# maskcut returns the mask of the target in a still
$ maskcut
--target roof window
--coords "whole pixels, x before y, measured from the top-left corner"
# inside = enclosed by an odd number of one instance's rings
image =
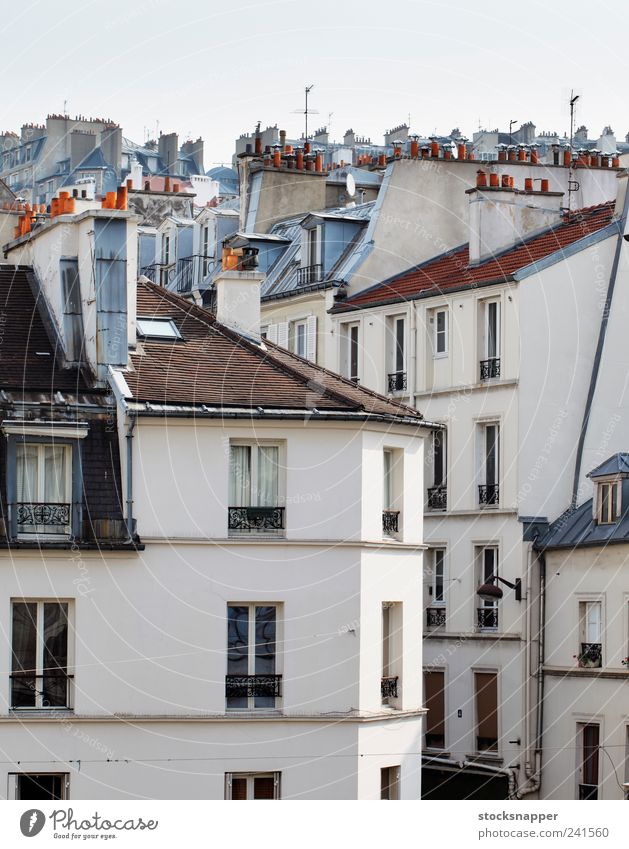
[[[182,337],[177,327],[172,319],[166,318],[137,318],[137,326],[138,334],[145,338],[153,338],[165,340],[180,340]]]

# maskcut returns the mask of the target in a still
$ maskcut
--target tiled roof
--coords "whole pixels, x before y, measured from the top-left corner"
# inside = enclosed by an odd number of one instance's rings
[[[169,317],[175,322],[184,341],[168,341],[146,338],[130,356],[130,368],[124,375],[133,400],[163,405],[205,405],[224,408],[298,410],[312,416],[314,408],[323,413],[334,412],[380,416],[421,422],[422,416],[417,411],[358,386],[265,340],[264,347],[254,344],[217,322],[212,314],[173,293],[147,282],[138,282],[138,314],[147,317]]]
[[[614,210],[614,202],[609,202],[577,211],[556,226],[519,244],[514,248],[475,266],[469,267],[469,245],[463,245],[358,294],[335,307],[334,312],[341,312],[399,300],[407,300],[469,285],[474,286],[480,283],[509,281],[515,272],[566,248],[574,243],[609,224]]]

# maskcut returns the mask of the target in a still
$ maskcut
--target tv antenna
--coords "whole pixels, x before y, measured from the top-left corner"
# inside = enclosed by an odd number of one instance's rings
[[[308,97],[310,92],[314,85],[313,83],[309,86],[305,86],[305,106],[304,110],[294,110],[294,114],[303,114],[305,117],[305,133],[304,140],[308,142],[308,114],[319,114],[317,110],[309,109],[308,104]]]
[[[579,189],[579,183],[573,180],[573,142],[574,120],[574,111],[575,105],[580,96],[574,94],[573,90],[571,90],[569,105],[570,107],[570,164],[568,184],[568,212],[571,213],[571,208],[572,194]]]

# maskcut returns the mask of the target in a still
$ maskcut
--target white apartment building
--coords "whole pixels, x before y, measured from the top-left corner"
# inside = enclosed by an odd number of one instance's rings
[[[84,210],[76,215],[62,215],[4,247],[7,264],[0,267],[3,299],[12,317],[5,330],[0,368],[3,444],[0,466],[4,525],[0,549],[0,635],[6,675],[0,690],[0,793],[8,798],[357,799],[419,799],[423,708],[421,675],[423,523],[424,442],[432,430],[415,410],[349,382],[260,338],[260,273],[236,270],[220,274],[215,287],[218,318],[137,276],[135,218],[123,210]]]

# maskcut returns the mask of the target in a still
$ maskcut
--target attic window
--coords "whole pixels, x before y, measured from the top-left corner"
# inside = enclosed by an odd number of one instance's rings
[[[182,337],[177,327],[172,319],[164,318],[138,318],[137,323],[138,334],[145,338],[150,338],[180,340]]]
[[[621,486],[620,481],[607,481],[598,484],[598,507],[597,516],[599,524],[610,524],[617,521],[620,514]]]

